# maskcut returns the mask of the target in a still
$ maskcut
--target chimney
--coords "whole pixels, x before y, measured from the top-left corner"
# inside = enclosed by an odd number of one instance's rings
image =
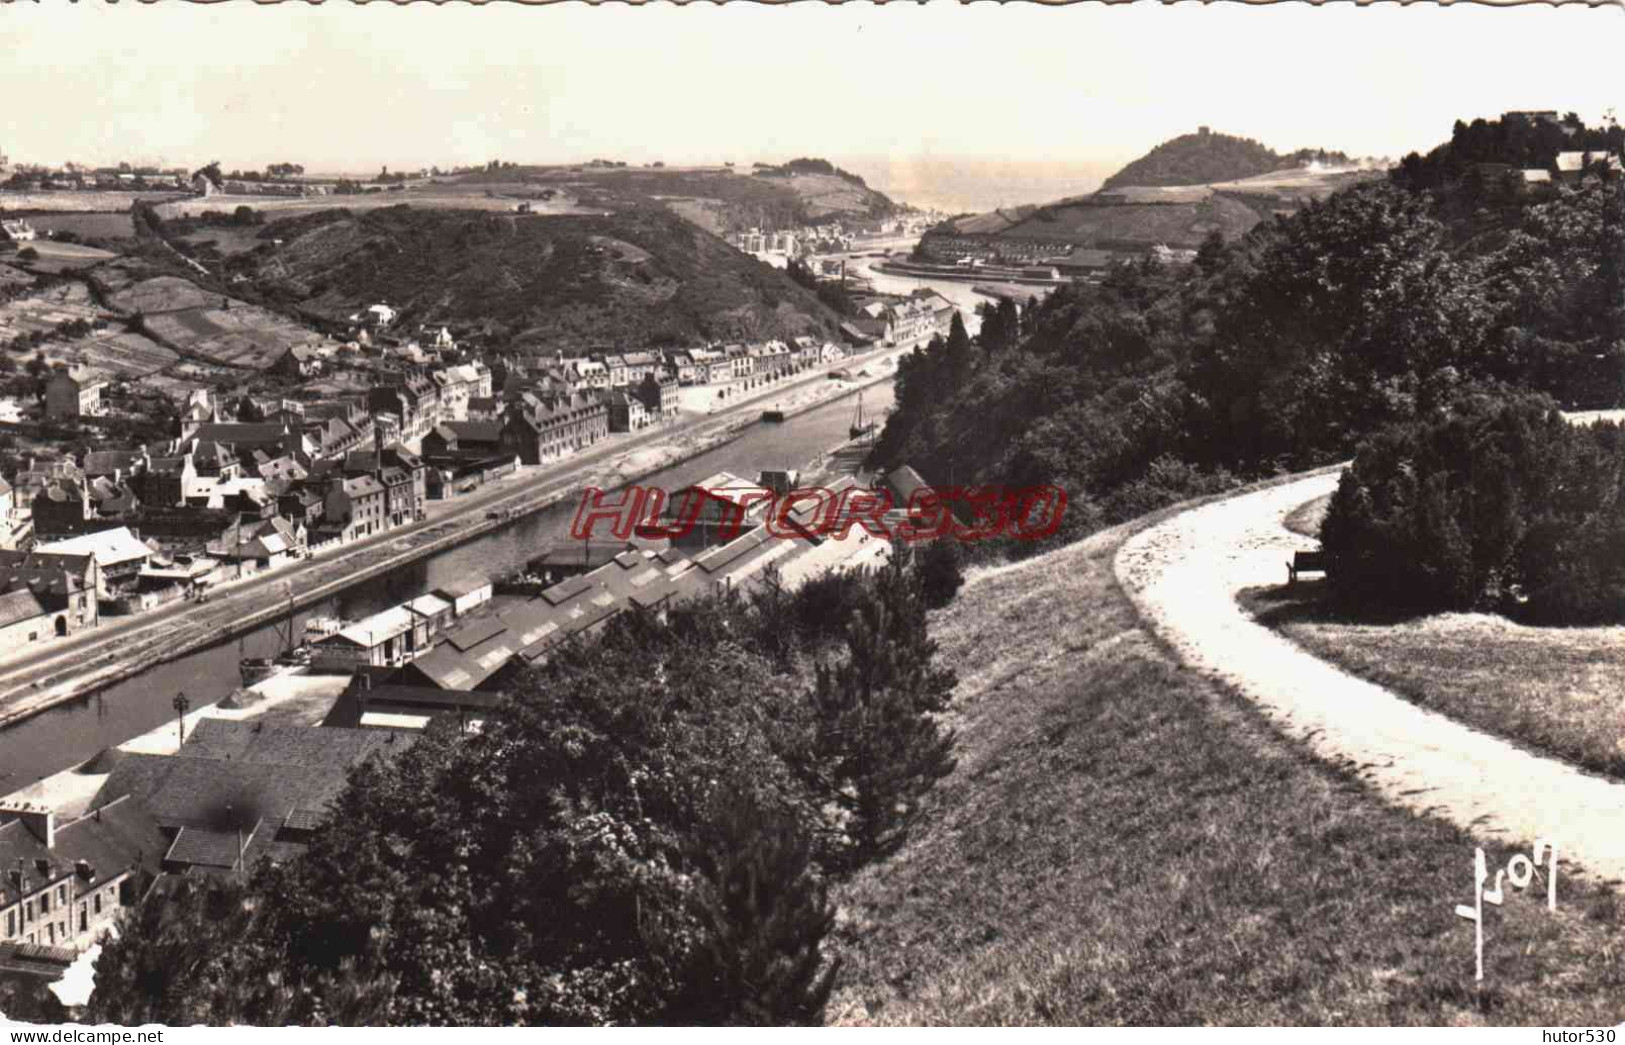
[[[0,804],[0,822],[21,821],[30,832],[35,835],[48,850],[54,847],[55,813],[43,806],[26,802]]]

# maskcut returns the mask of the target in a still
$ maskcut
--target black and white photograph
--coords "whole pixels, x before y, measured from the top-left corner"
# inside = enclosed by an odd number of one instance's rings
[[[1557,1045],[1610,1045],[1625,1018],[1625,570],[1625,3],[764,3],[16,2],[0,4],[0,1010],[7,1042],[187,1043],[216,1028],[500,1028],[923,1027],[1517,1027]]]

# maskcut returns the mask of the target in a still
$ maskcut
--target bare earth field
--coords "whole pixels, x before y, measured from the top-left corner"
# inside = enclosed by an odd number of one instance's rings
[[[843,963],[830,1009],[831,1022],[927,1025],[1291,1024],[1506,1025],[1617,1023],[1625,1009],[1625,969],[1619,956],[1620,907],[1613,891],[1560,871],[1558,910],[1513,889],[1490,916],[1483,985],[1474,987],[1473,927],[1452,910],[1470,897],[1474,845],[1483,843],[1494,866],[1505,866],[1517,840],[1478,837],[1434,815],[1391,804],[1352,767],[1318,760],[1215,674],[1190,668],[1162,643],[1120,586],[1114,565],[1125,542],[1179,513],[1171,510],[1017,565],[973,572],[954,604],[932,616],[932,634],[960,681],[952,720],[959,732],[959,766],[939,786],[925,820],[899,854],[838,887],[837,951]]]

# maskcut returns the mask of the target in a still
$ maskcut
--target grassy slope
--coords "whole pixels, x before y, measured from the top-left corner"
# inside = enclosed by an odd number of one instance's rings
[[[1397,621],[1353,620],[1320,601],[1324,588],[1319,582],[1300,585],[1296,590],[1270,589],[1247,593],[1244,603],[1256,618],[1317,656],[1419,704],[1524,746],[1617,779],[1625,779],[1625,707],[1618,698],[1625,684],[1625,627],[1534,628],[1486,614],[1444,614]]]
[[[283,282],[309,311],[339,317],[376,300],[407,309],[408,321],[474,325],[496,320],[533,346],[570,349],[685,342],[700,338],[763,337],[834,333],[840,318],[784,274],[742,254],[663,209],[644,208],[606,216],[523,217],[403,208],[371,212],[311,226],[266,226],[268,235],[286,240],[260,267],[262,277]]]
[[[883,217],[895,211],[896,204],[883,194],[832,175],[802,174],[791,177],[760,176],[743,167],[733,171],[718,169],[642,168],[606,169],[525,168],[503,173],[521,186],[514,189],[517,194],[549,187],[562,187],[586,204],[616,209],[643,204],[655,198],[690,197],[713,201],[716,223],[725,230],[764,224],[774,227],[798,226],[812,220],[837,218],[856,219]],[[474,174],[463,180],[476,180],[490,176]]]
[[[901,854],[841,886],[838,940],[845,966],[829,1013],[834,1021],[918,1024],[1614,1024],[1625,1008],[1615,897],[1560,872],[1558,912],[1515,890],[1490,917],[1484,990],[1474,991],[1471,925],[1452,913],[1471,893],[1472,838],[1448,825],[1387,807],[1350,773],[1320,764],[1277,736],[1254,711],[1215,682],[1185,670],[1148,634],[1116,582],[1111,563],[1118,547],[1145,519],[1018,567],[980,573],[932,623],[948,662],[959,671],[960,764],[940,788],[931,815]],[[1491,866],[1503,866],[1512,850],[1492,843]]]
[[[1322,603],[1323,585],[1312,581],[1295,589],[1268,589],[1247,593],[1243,602],[1260,619],[1317,656],[1425,706],[1525,746],[1616,778],[1625,779],[1625,710],[1617,696],[1625,687],[1625,628],[1532,628],[1482,614],[1445,614],[1408,620],[1375,622],[1351,619]],[[1307,502],[1283,520],[1287,528],[1316,539],[1330,497]]]

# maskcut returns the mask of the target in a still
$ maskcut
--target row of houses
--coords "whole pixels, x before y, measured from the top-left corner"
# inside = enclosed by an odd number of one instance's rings
[[[379,666],[401,661],[401,668],[381,680],[402,690],[487,692],[502,689],[513,672],[542,660],[562,642],[600,627],[617,615],[637,607],[658,614],[678,602],[714,591],[747,585],[769,565],[776,567],[783,583],[793,587],[821,572],[877,563],[889,552],[889,543],[858,527],[845,534],[823,532],[816,504],[805,503],[768,527],[765,516],[774,480],[766,475],[756,483],[729,473],[719,473],[671,495],[670,513],[692,512],[697,518],[684,535],[672,540],[653,532],[625,542],[583,542],[579,553],[572,542],[551,555],[545,573],[558,580],[533,600],[446,631],[430,648],[405,644],[409,622],[433,620],[433,605],[427,614],[398,614],[388,628],[370,627],[323,641],[346,650],[334,660]],[[856,480],[846,476],[827,488],[834,499],[856,487]],[[696,510],[690,507],[689,497],[702,501]],[[898,482],[905,482],[906,469],[899,469]],[[439,698],[443,708],[457,702]]]

